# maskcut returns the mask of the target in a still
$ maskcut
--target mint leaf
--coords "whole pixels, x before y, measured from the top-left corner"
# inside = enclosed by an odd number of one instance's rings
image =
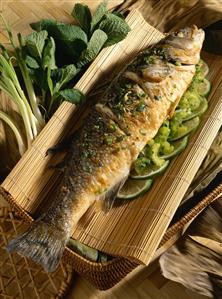
[[[47,69],[47,81],[51,96],[52,96],[54,92],[53,83],[52,79],[51,78],[51,69],[49,66]]]
[[[91,20],[92,18],[91,13],[87,5],[82,5],[84,4],[76,3],[74,7],[72,13],[71,13],[72,15],[78,23],[83,30],[88,34],[90,30],[90,26]]]
[[[107,5],[105,1],[101,3],[97,8],[94,14],[93,15],[91,23],[91,32],[93,32],[95,28],[95,27],[101,20],[107,12]]]
[[[39,31],[44,30],[48,31],[49,32],[51,27],[52,28],[56,25],[61,24],[63,24],[54,20],[48,19],[44,19],[38,22],[32,23],[30,25],[32,29],[39,32]]]
[[[26,55],[25,58],[25,62],[28,67],[34,69],[38,69],[40,67],[38,63],[34,58],[29,55]]]
[[[107,40],[107,36],[105,32],[99,29],[98,29],[96,30],[95,30],[87,46],[86,50],[84,50],[77,65],[80,68],[95,59],[98,54],[103,47],[105,43]]]
[[[48,91],[47,73],[48,72],[43,72],[42,69],[38,68],[38,69],[29,68],[29,70],[28,68],[29,74],[35,84],[41,89],[45,91]]]
[[[45,19],[40,22],[31,24],[31,27],[35,30],[46,29],[49,35],[49,36],[53,37],[55,41],[56,45],[57,52],[63,53],[64,58],[71,57],[68,59],[68,63],[75,61],[77,61],[80,56],[82,51],[87,47],[88,38],[86,33],[78,26],[59,22],[52,20]],[[58,59],[60,57],[57,55]]]
[[[51,78],[51,70],[56,69],[55,58],[55,43],[53,38],[51,36],[44,49],[43,54],[42,64],[43,70],[46,70],[47,68],[47,81],[48,85],[51,95],[53,95],[53,82]]]
[[[108,38],[106,42],[105,47],[110,46],[116,43],[117,43],[125,38],[130,30],[130,28],[126,22],[126,21],[119,17],[113,14],[110,13],[106,15],[105,20],[104,20],[100,23],[99,28],[105,32],[107,34]]]
[[[43,53],[42,66],[44,70],[48,67],[48,68],[53,69],[57,68],[56,67],[55,60],[55,43],[53,38],[51,36],[47,43],[44,49]]]
[[[42,57],[42,53],[45,43],[46,39],[48,35],[47,31],[44,30],[39,32],[34,32],[27,36],[26,39],[26,45],[31,56],[35,57],[36,58],[40,58]]]
[[[55,37],[59,38],[59,39],[64,41],[69,40],[67,41],[81,40],[86,43],[87,43],[88,39],[86,34],[79,26],[68,24],[60,24],[55,27]]]
[[[77,73],[77,70],[74,64],[73,64],[62,68],[54,70],[52,73],[52,79],[56,82],[54,92],[58,92],[60,88],[64,86],[67,83],[73,79]]]
[[[69,102],[76,105],[80,104],[84,102],[86,98],[84,94],[80,91],[76,89],[66,89],[59,92],[58,91],[59,98],[60,100]]]
[[[39,22],[30,24],[30,25],[34,30],[38,31],[43,29],[47,31],[49,35],[53,37],[54,39],[58,39],[66,41],[66,40],[73,41],[77,39],[81,40],[87,43],[87,36],[85,32],[78,26],[70,24],[67,24],[51,20],[46,19]]]

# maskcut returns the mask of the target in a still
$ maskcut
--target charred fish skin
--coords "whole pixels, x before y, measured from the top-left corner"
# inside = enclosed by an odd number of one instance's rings
[[[199,61],[204,35],[203,31],[192,26],[171,34],[154,47],[141,53],[127,66],[123,70],[98,101],[76,137],[71,144],[69,156],[61,183],[58,187],[56,196],[48,211],[35,221],[25,233],[12,240],[7,247],[9,251],[15,251],[32,259],[43,266],[47,272],[55,271],[67,243],[78,221],[92,204],[98,200],[111,203],[129,174],[131,166],[147,142],[153,138],[165,119],[170,117],[179,100],[189,85],[195,72],[195,64]]]

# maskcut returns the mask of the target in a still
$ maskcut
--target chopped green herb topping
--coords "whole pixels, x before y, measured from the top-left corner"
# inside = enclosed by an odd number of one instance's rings
[[[113,132],[115,132],[117,129],[117,125],[113,123],[110,123],[109,125],[109,129]]]
[[[108,145],[112,145],[114,141],[114,138],[111,136],[110,135],[106,135],[104,139],[105,143]]]
[[[84,163],[82,167],[83,171],[88,173],[92,173],[92,168],[88,163]]]
[[[141,101],[136,107],[136,111],[139,112],[143,112],[146,107],[146,103],[145,105],[144,101]]]
[[[177,66],[181,66],[181,62],[179,61],[175,61],[174,65],[175,64]]]

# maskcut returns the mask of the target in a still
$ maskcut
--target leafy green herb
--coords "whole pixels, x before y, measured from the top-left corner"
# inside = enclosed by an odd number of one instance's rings
[[[32,57],[28,55],[26,55],[25,58],[25,62],[28,67],[34,69],[38,69],[40,67],[37,61]]]
[[[47,43],[43,53],[42,65],[43,69],[50,68],[50,69],[54,69],[56,68],[55,57],[55,43],[53,38],[51,36]]]
[[[56,48],[65,55],[66,55],[70,56],[70,60],[72,59],[77,60],[79,57],[81,52],[86,48],[88,40],[87,35],[79,26],[68,24],[63,23],[52,20],[47,20],[47,19],[36,23],[32,23],[31,26],[34,29],[38,31],[43,29],[48,31],[49,36],[53,37],[56,43]]]
[[[53,83],[51,77],[51,70],[56,68],[55,59],[55,43],[53,38],[51,36],[50,39],[48,41],[43,53],[43,57],[42,64],[43,70],[46,70],[47,68],[47,81],[48,85],[51,95],[53,95]]]
[[[85,102],[85,95],[80,91],[76,89],[67,89],[60,91],[58,94],[63,101],[66,101],[76,105],[81,104],[84,100]]]
[[[54,27],[57,23],[58,26],[58,24],[62,24],[61,22],[57,22],[57,21],[49,19],[44,19],[38,22],[32,23],[31,22],[30,26],[32,29],[39,32],[39,31],[46,30],[48,32],[52,31],[50,29]]]
[[[105,44],[106,47],[114,44],[117,43],[125,38],[130,30],[130,28],[126,22],[121,18],[113,14],[109,13],[110,14],[106,14],[105,19],[100,23],[99,28],[102,30],[107,34],[108,38]]]
[[[90,30],[90,26],[92,18],[91,13],[87,5],[84,5],[80,3],[76,3],[74,7],[72,13],[71,13],[72,15],[78,23],[83,30],[88,34],[89,34]]]
[[[66,66],[62,68],[53,70],[52,75],[52,77],[56,83],[55,85],[54,92],[55,93],[59,91],[63,86],[74,78],[78,71],[77,70],[74,64],[73,64]]]
[[[48,33],[46,30],[45,30],[38,32],[34,32],[27,36],[26,39],[26,45],[28,49],[30,55],[36,58],[40,58],[42,57],[42,53]]]
[[[31,28],[36,31],[24,38],[19,32],[18,37],[18,43],[14,39],[11,31],[6,22],[4,22],[13,51],[13,53],[9,53],[0,43],[0,89],[9,95],[18,107],[23,120],[26,132],[27,144],[30,145],[32,141],[61,102],[66,101],[76,104],[80,104],[85,100],[85,96],[79,91],[71,88],[79,77],[76,77],[84,71],[86,66],[92,62],[103,48],[113,44],[125,38],[130,29],[124,20],[123,16],[115,13],[108,12],[107,7],[107,2],[103,1],[97,8],[93,15],[92,15],[88,6],[78,3],[73,8],[72,15],[79,25],[67,24],[55,20],[45,19],[35,23],[30,24]],[[4,120],[11,127],[15,134],[19,144],[22,140],[19,136],[18,129],[10,117],[6,117],[4,113],[0,113],[0,118]],[[125,109],[121,102],[117,101],[114,106],[120,116],[124,113]],[[21,143],[18,148],[23,152]],[[17,69],[20,74],[17,78]],[[114,126],[109,130],[114,131]],[[22,78],[21,86],[19,81]]]
[[[100,51],[103,47],[107,39],[107,37],[106,33],[99,29],[97,29],[93,34],[87,46],[86,50],[84,50],[80,58],[80,60],[78,64],[77,63],[78,67],[81,67],[89,63],[96,58],[96,57]]]
[[[105,1],[101,3],[97,8],[92,18],[91,25],[91,32],[93,32],[96,26],[102,19],[107,12],[107,5]]]
[[[54,20],[44,19],[42,21],[30,24],[30,25],[34,30],[39,31],[46,30],[50,36],[54,37],[55,39],[59,39],[64,41],[68,41],[81,40],[86,43],[87,43],[87,36],[85,32],[78,26],[70,24],[66,24],[61,22],[58,22]]]

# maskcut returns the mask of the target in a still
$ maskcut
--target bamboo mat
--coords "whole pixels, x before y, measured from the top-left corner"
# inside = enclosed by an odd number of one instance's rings
[[[74,233],[74,237],[84,243],[113,255],[128,257],[143,263],[148,264],[157,248],[161,239],[169,224],[180,202],[218,131],[222,121],[222,80],[221,73],[222,63],[221,58],[211,55],[204,55],[210,67],[209,79],[213,82],[212,89],[209,99],[209,108],[202,119],[200,127],[192,137],[186,150],[175,160],[171,164],[166,173],[156,181],[151,191],[142,197],[132,202],[113,208],[107,215],[102,212],[97,212],[93,207],[84,215]],[[75,108],[66,102],[60,107],[30,148],[5,180],[2,185],[15,199],[20,206],[30,213],[37,213],[53,200],[53,192],[58,183],[60,174],[52,169],[48,169],[48,165],[55,162],[58,157],[51,158],[44,156],[47,148],[58,142],[61,138],[75,127],[82,113],[82,109],[74,114]],[[98,80],[102,78],[107,78],[110,73],[116,72],[119,67],[127,62],[131,55],[150,45],[159,41],[163,36],[159,31],[147,24],[137,11],[132,11],[127,19],[132,29],[127,39],[115,46],[104,50],[97,58],[76,86],[86,93],[93,88]]]

